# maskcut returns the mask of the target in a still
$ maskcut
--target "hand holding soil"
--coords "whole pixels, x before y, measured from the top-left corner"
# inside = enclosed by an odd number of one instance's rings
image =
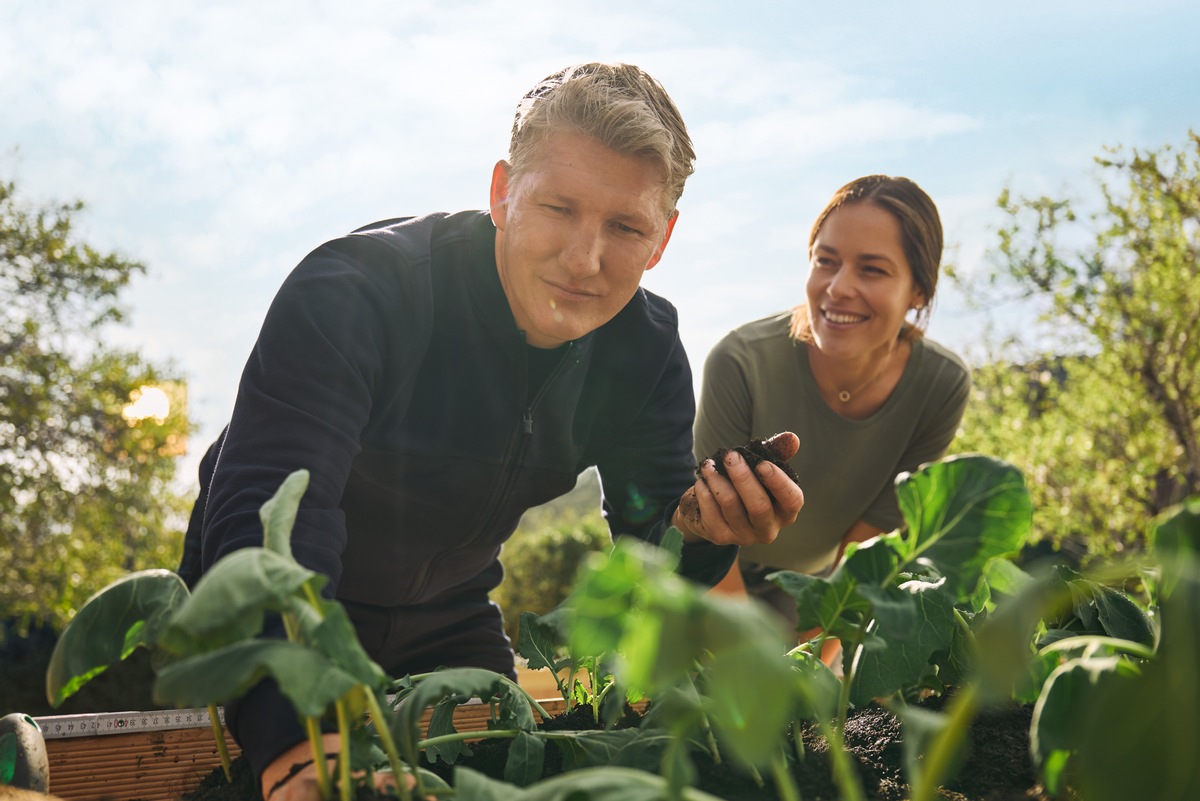
[[[799,439],[791,432],[783,432],[766,439],[753,440],[742,446],[718,449],[697,468],[698,481],[683,496],[672,523],[685,534],[685,541],[707,540],[716,544],[748,545],[773,542],[782,527],[794,521],[805,500],[797,478],[787,462],[799,449]]]

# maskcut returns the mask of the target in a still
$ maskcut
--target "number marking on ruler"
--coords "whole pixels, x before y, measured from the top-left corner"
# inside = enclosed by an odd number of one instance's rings
[[[35,718],[44,738],[50,739],[193,728],[210,728],[211,717],[207,708],[192,709],[80,714],[39,717]],[[224,711],[219,707],[219,719],[224,725]]]

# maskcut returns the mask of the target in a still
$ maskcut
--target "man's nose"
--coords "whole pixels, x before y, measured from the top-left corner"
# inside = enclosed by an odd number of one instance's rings
[[[574,226],[561,257],[565,267],[572,276],[581,278],[594,274],[599,271],[602,246],[600,232],[593,227],[585,224]]]

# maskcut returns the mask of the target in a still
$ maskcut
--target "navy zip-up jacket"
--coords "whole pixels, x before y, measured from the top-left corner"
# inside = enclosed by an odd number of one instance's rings
[[[540,387],[528,388],[528,347],[515,324],[498,276],[494,254],[495,230],[488,213],[475,211],[384,221],[318,247],[287,278],[272,304],[243,374],[228,430],[206,458],[181,574],[190,581],[224,554],[263,542],[258,510],[292,471],[305,467],[312,475],[293,530],[292,551],[300,563],[331,578],[326,592],[345,602],[411,610],[404,631],[415,647],[466,620],[479,626],[477,612],[502,576],[498,553],[526,510],[570,491],[582,470],[597,466],[603,490],[603,511],[613,534],[659,542],[682,493],[694,482],[692,439],[694,404],[691,370],[678,335],[676,310],[669,302],[641,289],[611,322],[566,346]],[[278,703],[248,698],[230,707],[230,726],[257,772],[299,737],[293,718],[278,727],[264,719]],[[701,543],[685,546],[680,572],[702,583],[715,583],[731,565],[736,549]],[[512,658],[497,615],[490,615],[480,641],[503,643],[478,666],[511,673]],[[462,664],[449,652],[440,664]],[[391,672],[412,666],[383,664]]]

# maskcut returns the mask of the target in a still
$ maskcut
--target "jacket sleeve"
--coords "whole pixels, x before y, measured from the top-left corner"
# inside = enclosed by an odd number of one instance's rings
[[[339,504],[362,432],[371,417],[373,401],[383,382],[382,365],[413,364],[414,375],[425,345],[421,317],[430,306],[419,285],[404,288],[376,277],[382,271],[367,266],[392,257],[388,248],[365,237],[348,237],[315,250],[287,278],[270,307],[243,374],[230,423],[218,451],[204,501],[201,558],[204,569],[234,550],[263,543],[258,511],[290,473],[304,467],[311,475],[293,530],[292,545],[296,561],[329,577],[326,593],[332,595],[340,575],[347,530]],[[264,681],[226,709],[230,727],[257,776],[279,754],[305,737],[294,711],[272,682]],[[263,636],[283,636],[278,618],[269,622]]]
[[[691,369],[684,348],[676,333],[668,358],[648,400],[598,466],[603,488],[603,511],[614,536],[632,536],[656,544],[661,541],[682,495],[695,481],[692,431],[695,409]],[[724,576],[736,557],[738,547],[699,542],[683,546],[680,574],[711,587]]]
[[[311,253],[287,278],[273,302],[243,372],[233,413],[213,471],[203,516],[202,566],[206,569],[230,551],[263,542],[258,511],[291,472],[303,468],[310,472],[310,483],[301,502],[291,541],[296,561],[329,577],[326,593],[333,594],[339,579],[346,536],[345,522],[339,506],[353,459],[359,453],[361,433],[371,417],[374,399],[384,388],[383,364],[390,365],[389,384],[404,384],[403,365],[411,363],[414,376],[426,344],[428,327],[421,322],[430,304],[422,286],[404,287],[376,278],[382,271],[368,266],[390,256],[387,247],[364,237],[351,237],[328,244]]]

